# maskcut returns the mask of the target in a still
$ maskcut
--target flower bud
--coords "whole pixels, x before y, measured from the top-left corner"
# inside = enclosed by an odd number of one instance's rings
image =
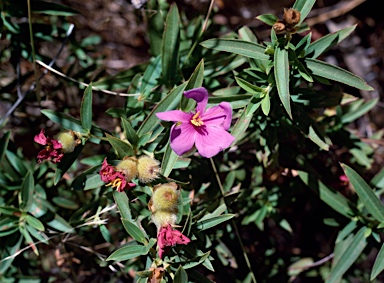
[[[152,197],[151,202],[151,209],[153,213],[158,210],[169,211],[167,212],[177,213],[177,209],[180,193],[178,186],[174,181],[169,183],[156,185],[154,188]]]
[[[78,143],[74,133],[73,131],[65,131],[67,132],[62,132],[58,134],[57,133],[56,140],[59,141],[62,146],[62,152],[65,153],[70,153],[74,151],[75,147]]]
[[[162,227],[163,227],[169,224],[173,225],[176,223],[177,219],[177,215],[176,213],[164,210],[156,210],[151,216],[153,222],[156,226],[158,230]]]
[[[160,162],[157,160],[148,156],[144,155],[139,157],[137,164],[138,177],[141,183],[148,183],[158,178],[160,169],[159,166]]]
[[[300,12],[294,9],[290,8],[288,9],[284,9],[284,17],[283,15],[284,21],[287,25],[294,26],[300,22],[300,18],[301,16]]]
[[[121,172],[124,173],[125,176],[127,181],[130,181],[137,176],[138,171],[137,170],[137,161],[135,157],[125,157],[124,159],[117,164],[115,168],[116,170]]]

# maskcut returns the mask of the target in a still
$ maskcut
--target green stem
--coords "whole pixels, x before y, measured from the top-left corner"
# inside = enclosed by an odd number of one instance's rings
[[[248,268],[249,268],[252,280],[255,283],[257,283],[255,276],[252,270],[252,269],[248,256],[246,252],[242,241],[239,233],[237,225],[234,219],[232,219],[232,226],[233,226],[238,240],[242,250],[244,258],[246,262]],[[225,202],[224,194],[225,195],[224,189],[214,162],[212,158],[210,158],[211,164],[216,177],[224,202]],[[227,206],[227,210],[228,212],[228,208]]]
[[[32,26],[32,22],[31,7],[30,0],[27,0],[28,10],[28,22],[29,28],[30,40],[32,56],[34,73],[36,84],[37,84],[39,80],[37,70],[36,60],[36,56],[34,44],[33,30]],[[38,95],[38,91],[36,91],[38,100],[40,103],[40,96]]]

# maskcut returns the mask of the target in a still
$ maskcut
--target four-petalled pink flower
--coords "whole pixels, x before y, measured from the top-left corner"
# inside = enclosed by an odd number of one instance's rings
[[[57,140],[50,137],[45,136],[44,132],[45,132],[43,128],[40,133],[34,137],[34,141],[37,143],[45,146],[45,148],[39,152],[37,156],[38,160],[38,163],[40,163],[44,160],[48,160],[54,163],[56,163],[60,162],[64,155],[62,152],[62,144]]]
[[[158,253],[160,258],[163,258],[164,253],[168,251],[169,248],[176,245],[177,244],[184,244],[184,245],[188,244],[191,240],[179,231],[173,228],[171,224],[168,224],[168,225],[161,227],[159,231],[157,236],[158,240],[158,245],[159,249]]]
[[[208,101],[208,93],[205,88],[201,87],[184,92],[185,97],[194,99],[197,103],[196,110],[191,113],[186,113],[180,110],[174,110],[156,113],[157,117],[162,120],[176,122],[171,129],[170,139],[171,147],[176,154],[181,155],[192,149],[194,144],[200,155],[207,158],[217,155],[221,151],[229,147],[235,139],[231,134],[227,132],[231,124],[232,116],[232,109],[230,103],[222,101],[219,105],[206,109]]]
[[[134,183],[128,182],[124,173],[116,170],[115,171],[115,167],[109,164],[105,158],[102,164],[101,170],[100,170],[99,174],[102,181],[108,185],[105,186],[111,186],[112,188],[116,188],[118,192],[122,192],[126,189],[129,189],[134,187],[137,185]]]

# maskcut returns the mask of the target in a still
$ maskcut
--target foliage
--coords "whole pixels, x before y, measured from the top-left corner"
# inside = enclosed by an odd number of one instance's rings
[[[150,1],[145,5],[151,60],[112,76],[103,74],[89,79],[100,63],[91,57],[91,45],[77,43],[71,36],[72,28],[65,17],[77,13],[69,7],[42,1],[29,0],[27,7],[24,2],[7,1],[2,4],[1,32],[10,44],[1,54],[2,61],[12,61],[15,75],[11,83],[3,88],[2,100],[12,103],[17,108],[22,108],[25,100],[41,102],[41,98],[35,88],[41,78],[25,93],[20,88],[34,72],[22,77],[19,71],[21,59],[36,62],[51,60],[48,70],[57,70],[56,58],[47,58],[37,52],[39,44],[48,41],[64,45],[69,37],[71,73],[62,84],[79,87],[82,98],[74,113],[64,104],[56,109],[41,109],[42,116],[54,130],[71,131],[76,146],[56,164],[26,157],[24,153],[38,147],[19,148],[12,138],[13,130],[7,130],[7,119],[3,120],[3,134],[0,141],[0,234],[1,240],[0,281],[41,282],[68,280],[114,282],[119,278],[128,282],[209,282],[212,274],[215,281],[238,282],[286,282],[298,278],[319,278],[325,282],[350,282],[354,277],[365,282],[379,278],[384,266],[381,237],[384,225],[384,208],[380,198],[383,188],[383,170],[368,181],[363,175],[373,162],[373,148],[356,135],[350,125],[371,110],[378,103],[349,95],[342,88],[354,88],[368,91],[372,89],[364,80],[349,71],[322,61],[321,56],[353,32],[353,26],[313,41],[305,20],[315,1],[311,0],[297,0],[292,8],[301,13],[300,20],[292,24],[273,15],[261,15],[257,18],[271,26],[270,41],[261,43],[249,27],[244,26],[235,31],[222,30],[222,36],[215,38],[214,31],[219,28],[200,16],[190,18],[173,3]],[[172,150],[169,139],[172,123],[160,121],[155,113],[179,109],[187,113],[195,109],[195,102],[185,97],[183,92],[203,86],[210,92],[208,107],[229,101],[233,110],[233,121],[229,131],[235,139],[230,148],[209,159],[201,157],[195,150],[179,156]],[[153,223],[153,193],[159,185],[173,182],[182,190],[176,197],[178,206],[166,211],[178,218],[173,226],[192,241],[187,244],[173,246],[161,259],[158,254],[157,227]],[[125,157],[137,158],[144,155],[160,161],[159,176],[145,183],[135,178],[128,180],[135,187],[121,192],[102,180],[103,161],[106,157],[111,168],[116,168]],[[298,228],[310,231],[311,227],[300,227],[299,215],[315,218],[316,232],[324,228],[328,245],[301,252],[281,253],[279,237],[295,239]],[[123,101],[120,108],[113,107],[104,111],[111,123],[118,121],[114,128],[97,123],[96,104],[106,96],[115,96]],[[375,253],[373,267],[368,270],[361,264]],[[276,23],[285,24],[285,30],[276,30]],[[28,18],[28,23],[21,23],[21,18]],[[52,91],[52,95],[59,91],[58,87]],[[305,247],[298,244],[297,251]]]

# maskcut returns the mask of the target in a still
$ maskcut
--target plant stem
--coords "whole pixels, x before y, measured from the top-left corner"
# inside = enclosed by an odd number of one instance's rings
[[[239,233],[237,225],[234,219],[232,219],[232,225],[234,229],[238,240],[242,250],[244,258],[246,262],[248,268],[249,268],[252,280],[255,283],[257,283],[255,276],[252,270],[252,269],[248,256],[246,252],[242,241]],[[224,203],[225,201],[224,195],[225,195],[224,189],[214,162],[212,158],[210,158],[210,161],[217,181],[223,198]],[[227,212],[228,210],[228,205],[227,207]]]

